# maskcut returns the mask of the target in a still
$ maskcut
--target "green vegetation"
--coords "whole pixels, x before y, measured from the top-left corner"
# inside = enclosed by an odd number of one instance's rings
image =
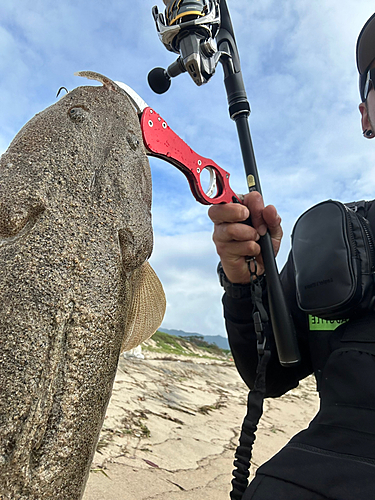
[[[221,401],[219,401],[211,405],[205,405],[199,408],[198,407],[198,412],[205,415],[209,414],[210,412],[219,409],[224,408],[227,406]]]
[[[141,421],[149,419],[146,412],[142,410],[137,410],[133,412],[129,411],[125,412],[127,413],[121,420],[123,428],[122,433],[125,434],[140,438],[146,438],[150,437],[150,431],[146,425]]]
[[[103,427],[96,450],[101,454],[101,450],[109,446],[116,436],[122,438],[126,436],[134,437],[140,439],[150,438],[150,431],[146,424],[143,421],[148,419],[146,411],[140,410],[131,411],[124,409],[124,416],[120,419],[121,426],[117,429],[107,428]]]
[[[149,350],[169,353],[176,354],[186,354],[186,350],[181,344],[178,337],[174,336],[168,334],[163,332],[158,331],[152,336],[152,340],[158,344],[157,348],[152,348],[148,347]]]
[[[221,355],[223,351],[215,344],[211,344],[202,339],[201,337],[192,335],[194,336],[187,336],[183,338],[186,340],[192,343],[206,351]]]
[[[143,348],[152,352],[156,352],[168,354],[189,356],[194,357],[200,357],[214,359],[222,359],[229,356],[230,352],[229,350],[224,350],[220,348],[215,344],[210,344],[201,338],[203,337],[193,335],[186,337],[179,337],[158,331],[152,336],[151,340],[156,343],[156,346],[152,345],[144,345]],[[198,349],[199,354],[196,353]]]
[[[104,470],[103,468],[91,468],[90,471],[90,473],[100,473],[107,477],[109,479],[111,479],[108,475]]]

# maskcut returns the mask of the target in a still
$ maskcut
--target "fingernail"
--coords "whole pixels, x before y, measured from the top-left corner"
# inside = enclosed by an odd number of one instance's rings
[[[267,227],[265,225],[261,224],[258,228],[258,233],[261,235],[259,236],[264,236],[267,232]]]
[[[243,207],[242,216],[243,220],[247,220],[249,216],[249,210],[245,207]]]

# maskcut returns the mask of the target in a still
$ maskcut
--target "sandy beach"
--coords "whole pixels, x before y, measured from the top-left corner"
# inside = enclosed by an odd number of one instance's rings
[[[145,359],[125,359],[121,357],[110,402],[84,496],[84,500],[228,500],[234,454],[246,408],[247,388],[237,373],[233,362],[226,358],[218,359],[202,357],[164,355],[145,351]],[[257,467],[279,450],[294,434],[306,427],[318,408],[318,397],[315,391],[315,380],[311,377],[302,382],[299,387],[280,398],[266,400],[254,447],[251,472],[252,478]]]

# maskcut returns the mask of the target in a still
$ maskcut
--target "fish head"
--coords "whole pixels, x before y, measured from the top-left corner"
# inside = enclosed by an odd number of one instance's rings
[[[57,102],[32,118],[19,132],[1,159],[0,172],[0,207],[6,205],[8,233],[13,235],[25,226],[36,211],[35,206],[42,207],[37,213],[53,212],[62,218],[78,218],[80,227],[84,226],[86,219],[88,232],[94,231],[94,227],[107,227],[116,232],[124,265],[127,271],[137,268],[151,255],[153,242],[151,216],[152,187],[150,169],[144,146],[138,117],[125,92],[107,77],[91,72],[84,72],[80,75],[98,79],[102,85],[78,87],[65,95]]]

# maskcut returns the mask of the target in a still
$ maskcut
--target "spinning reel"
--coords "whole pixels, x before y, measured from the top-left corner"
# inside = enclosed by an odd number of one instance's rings
[[[165,70],[161,68],[156,68],[149,73],[148,78],[150,86],[155,92],[160,94],[169,90],[171,78],[187,71],[195,83],[199,86],[208,82],[214,73],[222,53],[217,48],[216,37],[220,27],[220,9],[218,0],[173,0],[165,10],[165,14],[160,13],[155,5],[152,11],[159,37],[164,46],[170,51],[179,54],[179,58]]]

